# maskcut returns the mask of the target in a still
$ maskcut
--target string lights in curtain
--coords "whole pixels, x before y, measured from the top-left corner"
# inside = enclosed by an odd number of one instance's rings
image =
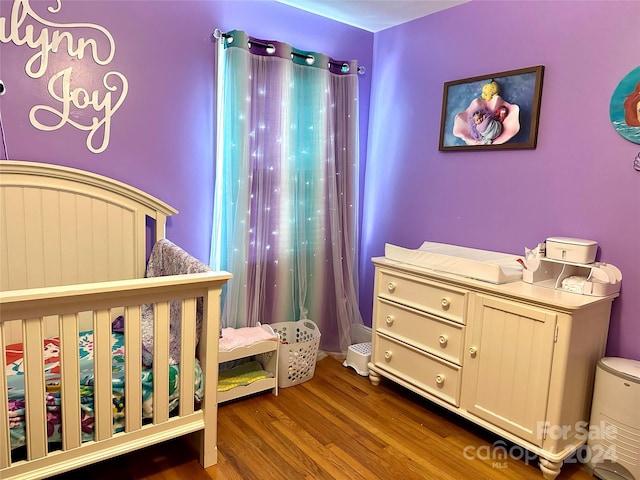
[[[357,249],[358,189],[358,67],[356,61],[335,61],[323,54],[298,50],[285,43],[256,39],[239,30],[223,34],[216,30],[218,43],[217,76],[217,148],[211,266],[231,272],[233,277],[223,293],[223,326],[236,328],[266,323],[312,319],[322,332],[320,347],[322,351],[345,353],[351,343],[352,325],[363,324],[358,305]]]

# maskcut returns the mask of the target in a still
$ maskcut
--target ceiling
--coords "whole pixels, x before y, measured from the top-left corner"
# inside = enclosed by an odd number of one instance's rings
[[[376,32],[470,1],[471,0],[277,0],[277,1],[356,27],[372,32]]]

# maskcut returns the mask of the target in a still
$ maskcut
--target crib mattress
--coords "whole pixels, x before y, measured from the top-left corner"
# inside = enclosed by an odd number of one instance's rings
[[[6,362],[11,448],[17,448],[26,444],[25,427],[25,400],[22,344],[13,344],[6,347]],[[60,343],[58,338],[44,339],[44,346],[47,417],[48,442],[62,442],[61,431],[60,364],[59,358]],[[90,330],[79,334],[80,381],[81,407],[82,441],[93,440],[94,397],[93,393],[94,387],[93,334]],[[124,430],[125,409],[124,386],[125,353],[124,334],[112,331],[112,387],[114,434]],[[143,418],[152,418],[153,390],[153,368],[143,366],[141,376]],[[169,389],[170,411],[178,405],[179,393],[179,365],[169,365]],[[201,400],[203,393],[203,378],[200,366],[196,361],[195,388],[195,400]]]

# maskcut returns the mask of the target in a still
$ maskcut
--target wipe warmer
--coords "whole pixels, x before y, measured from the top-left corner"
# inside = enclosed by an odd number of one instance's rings
[[[622,275],[621,271],[613,265],[602,262],[595,262],[596,252],[599,245],[595,241],[566,237],[548,237],[544,245],[540,244],[534,249],[525,248],[525,258],[522,263],[524,268],[522,278],[524,282],[546,287],[584,295],[601,296],[617,295],[620,290]]]
[[[549,258],[563,261],[584,264],[594,263],[598,245],[595,241],[569,237],[550,237],[546,239],[546,257]]]

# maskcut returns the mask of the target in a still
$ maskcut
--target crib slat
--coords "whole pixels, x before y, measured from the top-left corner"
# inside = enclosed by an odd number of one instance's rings
[[[0,188],[0,290],[4,290],[9,288],[9,258],[7,224],[8,220],[7,219],[8,216],[6,210],[6,192],[9,188],[5,187],[6,188]]]
[[[168,410],[169,396],[168,392],[169,382],[169,318],[170,307],[168,302],[158,302],[154,308],[154,350],[153,354],[154,358],[153,365],[153,420],[155,424],[168,421]]]
[[[182,304],[181,339],[180,380],[180,393],[179,412],[180,416],[191,414],[194,410],[194,383],[196,323],[196,299],[190,298],[184,300]]]
[[[94,433],[96,441],[104,440],[112,436],[113,430],[112,383],[111,332],[111,324],[110,315],[108,310],[100,310],[94,312],[94,331],[93,335],[94,347],[94,383],[95,431]]]
[[[43,243],[43,225],[38,222],[25,222],[25,239],[27,243],[26,247],[28,254],[26,259],[27,283],[28,287],[37,287],[45,285],[45,277]],[[24,214],[26,218],[43,218],[42,211],[42,195],[40,191],[35,189],[26,188],[24,191]]]
[[[117,278],[136,278],[135,273],[136,268],[133,259],[133,255],[130,251],[131,247],[125,244],[122,239],[127,238],[133,238],[133,233],[126,231],[127,225],[130,229],[134,222],[128,218],[132,215],[130,211],[126,211],[119,207],[112,204],[107,204],[107,223],[108,227],[104,233],[107,243],[109,260],[107,268],[109,273],[108,278],[112,279]]]
[[[83,196],[75,196],[75,213],[77,216],[77,235],[81,245],[89,240],[82,239],[93,239],[93,222],[86,221],[86,219],[92,218],[92,198]],[[96,281],[96,268],[93,262],[93,249],[84,249],[78,248],[76,253],[78,262],[77,267],[77,273],[78,281],[82,283]]]
[[[28,280],[26,268],[27,262],[27,256],[26,221],[24,215],[17,215],[13,212],[24,212],[24,199],[22,187],[4,187],[5,195],[3,201],[5,212],[3,216],[10,227],[7,227],[2,234],[6,236],[6,240],[3,244],[3,250],[7,252],[6,257],[6,264],[2,264],[3,275],[7,275],[7,280],[2,285],[2,289],[5,290],[28,288]]]
[[[203,319],[201,337],[199,345],[199,354],[202,368],[205,373],[204,394],[202,405],[205,427],[203,431],[200,446],[200,464],[205,465],[214,465],[217,461],[217,406],[218,364],[218,356],[220,317],[220,304],[221,288],[208,289],[203,305]]]
[[[78,216],[76,212],[76,202],[75,195],[69,192],[60,192],[59,202],[60,220],[60,243],[65,246],[61,250],[61,265],[65,267],[61,269],[61,285],[76,283],[80,281],[78,272],[80,268],[79,263],[79,256],[77,250],[78,240],[77,236],[78,228]]]
[[[44,286],[62,285],[62,270],[67,266],[62,263],[62,252],[68,250],[69,246],[61,243],[62,239],[61,230],[60,192],[55,190],[41,189],[42,199],[42,219],[43,231],[42,244],[43,258],[46,259],[46,266],[44,270],[45,276],[45,281]]]
[[[3,370],[0,374],[0,390],[1,394],[0,409],[0,436],[3,445],[10,445],[8,409],[7,383],[6,374],[6,368],[3,368]],[[10,464],[10,450],[8,447],[0,450],[0,469],[7,468]],[[0,352],[2,356],[4,356],[6,343],[5,342],[4,323],[0,323]]]
[[[47,436],[44,369],[43,339],[41,318],[23,320],[24,375],[25,387],[27,454],[29,460],[37,459],[47,455]]]
[[[109,231],[107,212],[107,203],[93,199],[90,206],[91,212],[93,254],[92,263],[94,271],[94,276],[93,281],[101,281],[105,279],[106,272],[109,272],[109,266],[112,260],[109,255],[109,251],[108,238],[105,232]]]
[[[131,432],[140,429],[142,425],[142,410],[141,399],[142,395],[141,382],[141,345],[142,343],[140,325],[141,325],[141,310],[139,306],[125,308],[125,315],[125,426],[126,432]]]
[[[81,443],[80,392],[78,343],[78,319],[76,314],[69,314],[60,316],[59,324],[61,348],[60,355],[61,377],[61,387],[62,429],[63,449],[67,450],[79,447]]]
[[[133,263],[137,268],[134,274],[134,278],[141,278],[145,276],[146,263],[146,259],[144,256],[147,247],[145,236],[138,235],[136,238],[136,244],[133,249],[134,258],[132,259]],[[136,213],[136,225],[145,225],[147,220],[145,212],[140,211]],[[156,237],[153,241],[154,243],[161,237]]]

